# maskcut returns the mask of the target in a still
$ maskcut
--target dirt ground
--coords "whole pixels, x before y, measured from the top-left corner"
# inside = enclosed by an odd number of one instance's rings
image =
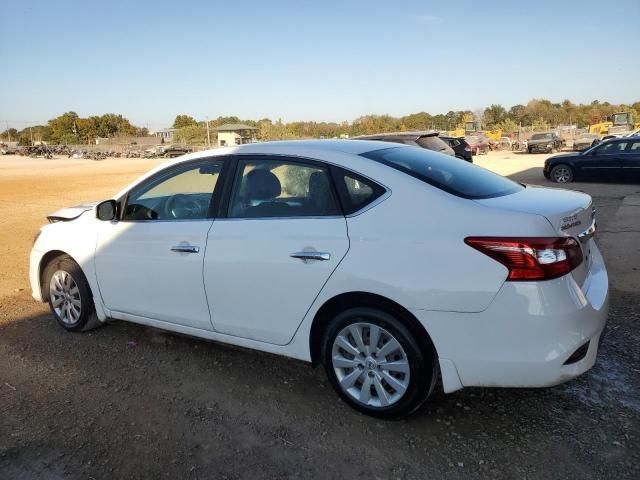
[[[0,479],[203,478],[532,478],[640,478],[640,357],[638,325],[640,318],[640,272],[634,259],[618,263],[615,258],[631,258],[621,245],[640,245],[640,234],[622,230],[620,211],[640,194],[640,185],[584,183],[570,185],[594,196],[601,232],[597,236],[610,263],[609,272],[613,280],[624,270],[626,278],[612,290],[610,327],[595,368],[567,385],[541,390],[468,389],[449,395],[438,394],[419,413],[403,421],[384,422],[358,414],[340,402],[325,380],[323,371],[292,360],[157,331],[118,321],[86,334],[68,334],[57,326],[45,307],[31,300],[27,279],[28,255],[34,234],[51,211],[80,202],[105,199],[162,160],[112,159],[104,161],[0,157]],[[541,167],[546,156],[495,152],[475,162],[521,182],[551,185],[542,178]],[[630,235],[624,242],[615,240],[620,235]]]

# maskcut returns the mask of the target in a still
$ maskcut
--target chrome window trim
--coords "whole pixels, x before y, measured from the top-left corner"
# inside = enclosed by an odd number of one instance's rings
[[[218,222],[225,221],[234,221],[257,220],[313,220],[336,219],[342,219],[346,218],[342,215],[332,215],[328,216],[289,216],[285,217],[281,216],[273,217],[219,217],[211,220]]]

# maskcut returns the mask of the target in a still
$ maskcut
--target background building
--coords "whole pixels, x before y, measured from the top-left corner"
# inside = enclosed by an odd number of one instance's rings
[[[220,147],[238,145],[257,142],[257,136],[258,128],[242,124],[225,124],[216,128],[217,136],[217,145]]]
[[[164,143],[172,143],[174,138],[174,135],[177,129],[173,128],[166,128],[157,131],[153,133],[153,136],[158,137],[164,141]]]

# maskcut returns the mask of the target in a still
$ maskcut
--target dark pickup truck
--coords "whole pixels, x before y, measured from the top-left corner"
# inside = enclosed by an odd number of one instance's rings
[[[546,132],[544,133],[534,133],[527,143],[527,147],[528,153],[552,153],[561,149],[563,144],[562,140],[556,133],[550,132]]]

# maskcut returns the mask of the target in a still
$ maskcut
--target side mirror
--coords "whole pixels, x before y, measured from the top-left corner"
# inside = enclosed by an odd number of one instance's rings
[[[116,219],[117,207],[117,202],[114,200],[107,200],[98,204],[96,211],[96,218],[103,221],[111,221]]]

